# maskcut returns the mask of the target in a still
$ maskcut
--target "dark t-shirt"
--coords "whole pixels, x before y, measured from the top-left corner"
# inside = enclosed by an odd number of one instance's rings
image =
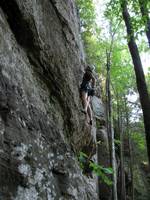
[[[82,84],[81,82],[80,88],[80,92],[82,92],[83,91],[88,93],[88,96],[93,96],[94,94],[94,90],[92,89],[95,85],[95,79],[92,73],[93,72],[87,71],[86,71],[83,77]]]

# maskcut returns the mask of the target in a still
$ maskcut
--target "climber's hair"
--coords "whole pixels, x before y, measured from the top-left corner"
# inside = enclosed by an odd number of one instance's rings
[[[86,68],[85,67],[85,71],[90,71],[92,73],[94,69],[93,66],[92,66],[88,64]]]

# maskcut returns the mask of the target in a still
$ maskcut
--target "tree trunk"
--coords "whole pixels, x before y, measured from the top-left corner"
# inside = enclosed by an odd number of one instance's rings
[[[121,200],[126,200],[126,195],[125,178],[124,161],[124,147],[123,142],[124,144],[123,129],[122,115],[121,111],[122,103],[120,103],[119,98],[119,96],[117,92],[115,92],[116,99],[117,105],[116,103],[117,117],[117,125],[116,132],[118,136],[117,137],[120,141],[119,155],[120,159],[120,164],[118,171],[119,171],[118,176],[118,189],[117,187],[118,193],[118,198]]]
[[[107,91],[108,89],[107,93],[109,94],[107,94],[108,100],[107,98],[108,106],[108,130],[109,134],[108,134],[110,138],[110,142],[111,156],[111,162],[113,170],[113,178],[112,176],[113,182],[113,189],[112,187],[113,193],[113,200],[117,200],[118,199],[117,196],[117,183],[116,162],[115,152],[114,135],[113,123],[112,112],[112,104],[110,88],[110,53],[107,53]]]
[[[150,23],[149,12],[147,7],[148,1],[146,0],[142,1],[144,0],[139,0],[139,3],[142,16],[144,20],[146,32],[146,35],[148,40],[149,48],[150,46]]]
[[[128,131],[128,142],[129,148],[130,162],[129,166],[130,170],[131,180],[131,200],[134,200],[134,181],[133,166],[133,154],[131,142],[130,135]]]
[[[149,161],[150,163],[150,101],[149,97],[146,83],[144,74],[140,57],[138,49],[134,39],[134,33],[133,28],[131,23],[131,19],[127,8],[127,4],[126,0],[122,0],[121,3],[123,19],[124,19],[126,25],[128,38],[128,46],[131,54],[135,72],[136,76],[136,78],[137,88],[139,93],[141,105],[143,113],[145,130],[146,137],[147,147]]]
[[[120,146],[120,165],[121,163],[120,170],[120,178],[121,186],[121,190],[120,195],[121,193],[120,199],[122,200],[126,200],[126,195],[125,182],[125,178],[124,163],[124,152],[123,154],[124,150],[124,144],[123,146],[124,142],[123,132],[122,121],[122,117],[120,112],[120,117],[119,122],[120,120],[119,124],[120,136],[120,143],[121,141]]]
[[[129,160],[130,158],[129,163],[129,167],[131,178],[131,186],[130,191],[128,195],[132,196],[131,197],[131,200],[134,200],[134,182],[133,167],[133,154],[131,142],[130,135],[130,130],[129,132],[130,128],[129,115],[127,105],[126,99],[125,101],[125,105],[126,121],[126,130],[128,139],[129,153]]]

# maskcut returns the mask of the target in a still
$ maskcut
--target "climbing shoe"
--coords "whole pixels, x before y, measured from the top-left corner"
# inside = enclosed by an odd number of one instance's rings
[[[87,114],[86,110],[82,108],[81,111],[82,113]]]
[[[92,126],[93,123],[91,119],[89,122],[89,124]]]

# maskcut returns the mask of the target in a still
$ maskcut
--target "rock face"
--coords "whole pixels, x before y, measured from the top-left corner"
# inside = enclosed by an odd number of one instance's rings
[[[82,74],[82,64],[84,60],[84,56],[78,30],[78,20],[74,0],[67,0],[63,1],[57,0],[10,0],[12,1],[1,0],[0,3],[0,199],[9,200],[62,200],[66,199],[81,200],[97,200],[96,181],[83,176],[77,160],[77,153],[87,146],[95,147],[94,135],[95,129],[90,130],[90,126],[84,124],[85,118],[80,112],[81,107],[80,102],[78,87],[80,83]],[[87,149],[87,154],[92,148]]]
[[[96,122],[96,140],[98,145],[97,146],[97,163],[102,166],[106,167],[110,167],[110,160],[109,145],[107,132],[106,127],[106,122],[104,113],[105,113],[104,109],[104,105],[100,99],[97,96],[100,96],[100,94],[96,94],[98,95],[93,97],[92,101],[92,105],[95,118]],[[99,197],[100,199],[105,200],[111,200],[112,198],[112,196],[111,187],[105,184],[104,183],[101,179],[100,176],[98,180]]]

